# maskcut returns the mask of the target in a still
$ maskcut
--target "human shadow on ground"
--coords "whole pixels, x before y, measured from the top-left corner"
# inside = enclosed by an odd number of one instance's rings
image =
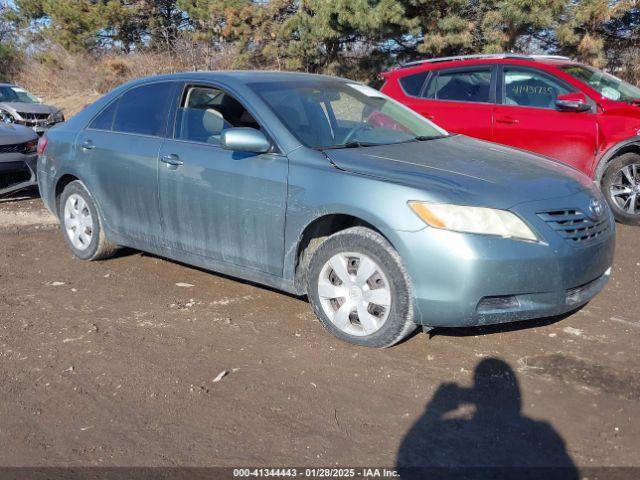
[[[522,399],[517,375],[506,362],[496,358],[483,359],[475,368],[473,387],[468,388],[452,383],[441,384],[427,405],[424,413],[408,432],[402,441],[398,451],[396,467],[403,479],[516,479],[520,480],[543,479],[577,480],[579,475],[562,438],[548,422],[529,418],[522,414]]]

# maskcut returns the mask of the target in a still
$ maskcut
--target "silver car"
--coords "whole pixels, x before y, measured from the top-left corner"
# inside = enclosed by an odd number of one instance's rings
[[[0,84],[0,122],[20,124],[31,128],[39,134],[41,134],[52,126],[65,120],[62,110],[54,106],[43,104],[40,99],[21,87],[11,84]]]
[[[35,185],[35,176],[37,160],[37,153],[38,135],[32,129],[20,125],[0,123],[0,196],[16,191],[31,185]],[[25,180],[25,174],[29,174],[29,180]]]

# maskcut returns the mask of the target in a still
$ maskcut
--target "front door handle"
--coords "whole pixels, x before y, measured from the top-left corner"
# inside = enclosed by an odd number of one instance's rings
[[[435,115],[427,113],[428,112],[423,112],[422,116],[423,115],[426,118],[430,120],[434,120],[435,119]]]
[[[518,124],[519,120],[510,116],[499,116],[501,117],[496,117],[495,121],[498,123],[507,124]]]
[[[95,146],[91,140],[87,140],[83,143],[82,143],[81,147],[84,151],[88,151],[94,149],[95,147]]]
[[[170,168],[173,167],[174,169],[182,165],[183,165],[183,163],[180,159],[178,155],[174,154],[168,154],[170,155],[163,156],[160,160],[164,163]]]

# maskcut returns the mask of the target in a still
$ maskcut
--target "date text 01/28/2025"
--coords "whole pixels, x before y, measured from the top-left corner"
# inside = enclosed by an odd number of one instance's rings
[[[266,477],[273,477],[271,478],[283,477],[296,478],[294,477],[307,478],[387,478],[398,477],[399,475],[395,470],[384,468],[308,468],[304,469],[290,468],[242,468],[233,470],[233,478]]]

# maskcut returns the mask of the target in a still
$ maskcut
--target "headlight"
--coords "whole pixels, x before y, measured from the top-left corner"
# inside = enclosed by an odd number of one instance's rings
[[[63,122],[66,120],[62,111],[59,111],[54,114],[54,122],[57,123]]]
[[[443,204],[434,204],[415,201],[408,202],[411,209],[426,223],[431,227],[453,231],[497,236],[532,241],[539,241],[538,237],[532,231],[518,216],[508,211],[488,208]]]
[[[7,123],[13,123],[15,122],[15,118],[8,111],[1,109],[0,110],[0,122]]]
[[[35,153],[37,150],[38,140],[33,140],[31,141],[26,143],[25,146],[25,153]]]

